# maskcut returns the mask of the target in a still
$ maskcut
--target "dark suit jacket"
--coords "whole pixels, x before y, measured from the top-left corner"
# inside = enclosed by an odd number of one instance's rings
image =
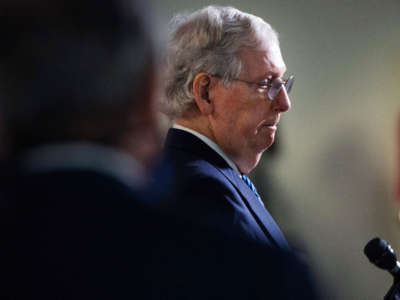
[[[306,267],[291,255],[228,238],[200,226],[159,213],[146,205],[146,201],[153,202],[146,190],[135,190],[108,175],[87,170],[75,169],[36,173],[25,173],[13,165],[0,176],[1,234],[2,238],[0,275],[2,275],[0,293],[1,299],[307,299],[314,299],[314,290]]]
[[[240,177],[238,173],[231,168],[222,157],[197,137],[182,130],[176,129],[169,129],[165,145],[165,160],[173,165],[176,171],[176,176],[181,183],[179,197],[174,198],[172,203],[168,203],[167,207],[177,214],[195,220],[212,228],[218,229],[232,236],[238,236],[245,239],[273,247],[277,246],[282,249],[289,249],[287,242],[278,226],[264,206],[259,202],[254,193]]]

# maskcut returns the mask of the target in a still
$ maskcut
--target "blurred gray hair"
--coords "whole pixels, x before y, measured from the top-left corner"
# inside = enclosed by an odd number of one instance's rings
[[[1,3],[1,10],[0,30],[3,34],[0,56],[0,109],[7,134],[14,139],[15,147],[25,147],[29,144],[79,138],[82,130],[90,126],[91,135],[100,142],[108,143],[118,135],[128,130],[129,108],[142,106],[143,99],[140,94],[154,66],[154,42],[150,25],[146,21],[146,10],[142,1],[119,0],[107,1],[82,0],[78,2],[48,1],[20,1]]]
[[[278,35],[271,26],[259,17],[241,11],[232,7],[209,6],[189,14],[179,14],[171,20],[172,32],[168,45],[165,79],[166,85],[162,108],[163,112],[172,118],[179,117],[194,104],[192,88],[194,78],[199,72],[204,72],[221,77],[226,85],[231,80],[236,78],[242,70],[242,63],[237,53],[244,48],[255,48],[262,42],[278,43]]]

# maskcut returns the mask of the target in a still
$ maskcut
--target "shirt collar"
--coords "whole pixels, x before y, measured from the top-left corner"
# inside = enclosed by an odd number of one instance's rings
[[[144,186],[146,177],[143,167],[131,156],[112,147],[100,145],[88,142],[72,142],[74,143],[56,144],[52,144],[40,146],[31,150],[24,155],[21,162],[22,168],[28,172],[45,172],[59,170],[81,170],[98,172],[112,176],[117,179],[130,186],[137,187]]]
[[[240,173],[236,165],[228,157],[215,142],[210,139],[202,134],[196,131],[180,125],[176,124],[175,123],[172,127],[172,128],[182,130],[187,132],[195,136],[201,140],[216,152],[225,160],[228,165],[240,175]]]

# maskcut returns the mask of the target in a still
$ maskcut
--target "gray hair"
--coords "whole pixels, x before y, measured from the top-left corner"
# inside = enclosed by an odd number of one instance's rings
[[[33,1],[35,5],[28,6],[31,1],[16,1],[19,5],[5,7],[11,12],[2,18],[1,23],[4,32],[2,48],[0,52],[0,109],[7,136],[13,136],[15,144],[45,142],[52,139],[61,140],[79,138],[82,121],[92,127],[93,135],[100,141],[107,143],[128,126],[130,116],[122,114],[129,107],[141,105],[140,91],[145,76],[154,62],[153,41],[143,15],[146,11],[139,1],[132,3],[126,0],[99,2],[84,0],[79,3],[50,2],[40,6],[41,1]]]
[[[192,86],[194,78],[199,72],[204,72],[221,77],[225,85],[239,75],[242,70],[242,63],[237,53],[244,48],[255,48],[263,41],[278,43],[278,35],[270,25],[257,16],[242,12],[232,7],[209,6],[189,14],[179,14],[171,20],[172,32],[168,45],[165,79],[166,84],[164,101],[162,111],[172,118],[180,116],[194,104]]]

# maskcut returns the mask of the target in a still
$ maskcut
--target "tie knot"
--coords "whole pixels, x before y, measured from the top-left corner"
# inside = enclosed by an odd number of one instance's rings
[[[247,182],[251,183],[250,179],[244,174],[241,175],[242,180],[244,180],[247,184]]]
[[[241,177],[242,179],[249,187],[254,193],[259,201],[260,201],[262,205],[264,205],[259,194],[258,193],[256,188],[252,182],[246,175],[242,174]]]
[[[252,189],[254,188],[255,190],[255,187],[251,180],[246,175],[242,174],[241,177],[244,182],[250,187],[252,187]]]

